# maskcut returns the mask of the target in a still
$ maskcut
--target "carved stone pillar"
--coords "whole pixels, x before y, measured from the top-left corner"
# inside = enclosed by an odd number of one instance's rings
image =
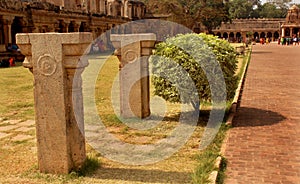
[[[105,0],[99,0],[100,2],[100,12],[98,13],[102,14],[106,14],[107,13],[106,10],[106,4]]]
[[[124,10],[124,15],[122,15],[126,18],[128,18],[128,0],[124,0],[124,8],[123,12]]]
[[[8,45],[8,43],[12,43],[12,31],[11,29],[14,18],[15,17],[7,16],[3,16],[4,30],[5,45]]]
[[[50,173],[67,173],[74,169],[79,169],[84,162],[86,157],[84,132],[82,91],[81,86],[81,75],[74,76],[75,72],[81,73],[89,62],[79,59],[93,39],[90,33],[74,33],[70,34],[62,33],[30,33],[28,34],[17,34],[17,43],[21,50],[26,57],[23,66],[30,69],[34,76],[34,89],[35,109],[36,129],[38,153],[38,164],[41,172]]]
[[[120,60],[120,112],[122,117],[127,118],[135,117],[144,118],[150,115],[150,107],[149,103],[150,99],[149,84],[149,75],[148,58],[151,54],[156,41],[156,35],[151,33],[149,34],[137,34],[111,35],[111,40],[113,44],[116,49],[115,54]]]
[[[88,11],[92,13],[96,13],[97,12],[96,1],[96,0],[89,0],[89,7]],[[97,0],[98,1],[100,0]]]
[[[285,37],[285,28],[282,27],[282,28],[281,32],[282,30],[281,35],[283,37]]]
[[[130,5],[128,2],[128,18],[131,19],[133,18],[133,13],[132,15],[133,10],[132,12],[133,6],[130,2]]]

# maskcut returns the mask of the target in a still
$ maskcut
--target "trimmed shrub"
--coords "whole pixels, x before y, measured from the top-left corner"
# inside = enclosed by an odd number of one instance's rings
[[[225,40],[221,40],[214,36],[201,33],[202,34],[193,34],[178,35],[175,37],[169,38],[164,42],[157,44],[154,54],[150,58],[150,62],[152,65],[152,72],[153,74],[152,81],[155,87],[154,94],[159,96],[170,102],[192,103],[195,109],[198,109],[197,101],[201,100],[202,101],[211,102],[212,96],[210,87],[221,85],[222,81],[224,81],[226,85],[226,91],[225,91],[227,100],[231,100],[234,96],[235,90],[237,86],[237,77],[234,75],[237,68],[237,62],[235,49]],[[196,91],[191,88],[191,79],[194,84]],[[208,74],[215,79],[209,81]],[[218,74],[217,68],[221,68],[221,74]],[[222,91],[220,90],[216,96],[221,96]],[[218,91],[218,89],[214,89],[214,91]]]

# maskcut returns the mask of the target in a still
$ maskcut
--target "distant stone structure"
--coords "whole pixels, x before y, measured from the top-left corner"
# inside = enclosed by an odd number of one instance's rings
[[[34,33],[57,32],[61,33],[74,32],[92,32],[93,37],[94,39],[106,31],[116,26],[127,22],[133,20],[141,19],[145,16],[146,8],[142,2],[131,0],[21,0],[0,0],[0,48],[4,48],[10,44],[16,44],[15,35],[18,33]],[[124,30],[116,30],[120,33],[124,32]]]
[[[212,32],[221,38],[227,39],[233,42],[239,41],[243,41],[251,32],[253,38],[271,38],[272,41],[278,40],[279,37],[291,37],[295,36],[299,38],[300,36],[300,8],[294,4],[288,11],[286,18],[262,19],[236,19],[229,23],[221,23],[223,24]]]
[[[277,40],[280,36],[281,31],[280,33],[281,26],[285,21],[285,19],[276,18],[272,19],[266,19],[263,18],[259,19],[235,19],[230,23],[222,23],[222,25],[218,28],[214,30],[213,29],[213,33],[221,38],[227,39],[232,42],[236,42],[245,41],[245,40],[249,35],[253,35],[251,37],[255,39],[264,38],[269,38],[273,41]]]
[[[284,37],[290,37],[295,36],[299,37],[300,25],[300,10],[298,6],[294,5],[288,10],[288,13],[285,21],[281,26],[281,35]]]

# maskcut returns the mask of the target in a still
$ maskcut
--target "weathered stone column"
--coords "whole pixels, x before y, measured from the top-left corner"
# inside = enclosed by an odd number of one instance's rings
[[[282,33],[281,31],[281,37],[285,37],[285,28],[282,27],[282,31],[281,29]]]
[[[4,32],[5,44],[8,45],[8,43],[12,43],[12,38],[11,29],[14,18],[15,17],[7,16],[3,16],[4,26]]]
[[[85,149],[85,142],[83,124],[83,107],[81,83],[81,75],[74,76],[75,72],[81,73],[89,62],[79,59],[93,39],[90,33],[32,33],[30,34],[17,34],[17,43],[23,53],[26,57],[23,66],[30,69],[34,76],[34,89],[35,109],[36,129],[38,153],[38,164],[41,172],[50,173],[67,173],[74,169],[80,168],[85,160],[86,156]],[[75,120],[74,107],[76,108],[76,118]],[[72,80],[76,77],[75,81]]]
[[[111,40],[113,44],[116,49],[115,54],[119,58],[120,62],[120,112],[122,117],[126,118],[135,117],[144,118],[150,115],[150,107],[149,103],[150,99],[149,84],[149,72],[148,59],[151,54],[156,41],[156,35],[151,33],[147,34],[135,34],[111,35]]]

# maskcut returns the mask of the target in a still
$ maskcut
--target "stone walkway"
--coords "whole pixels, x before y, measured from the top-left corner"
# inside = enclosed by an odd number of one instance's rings
[[[34,131],[35,129],[35,121],[33,120],[22,121],[20,120],[4,120],[0,119],[0,140],[5,139],[9,139],[13,141],[13,142],[22,141],[35,141],[35,137],[32,135],[30,135],[30,131]]]
[[[288,184],[295,184],[300,183],[300,46],[282,46],[275,44],[267,45],[254,45],[250,64],[243,93],[241,106],[233,122],[234,127],[230,131],[225,153],[225,157],[228,159],[226,184],[248,184],[252,183],[259,184],[268,183],[273,184],[277,183]]]

